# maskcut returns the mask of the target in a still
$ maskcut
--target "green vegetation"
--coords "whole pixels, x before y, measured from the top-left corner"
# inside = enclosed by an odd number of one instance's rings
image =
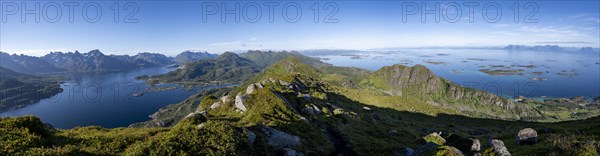
[[[332,65],[319,61],[318,59],[306,56],[294,51],[289,52],[287,51],[281,51],[277,52],[269,51],[252,51],[252,50],[245,53],[240,54],[240,56],[248,59],[254,62],[259,66],[263,68],[266,68],[286,58],[290,57],[294,57],[298,59],[305,64],[312,66],[316,68],[322,67],[325,66],[330,66]]]
[[[211,95],[220,95],[229,91],[231,88],[223,88],[219,89],[205,90],[191,96],[187,99],[179,103],[166,106],[162,108],[158,111],[150,116],[152,120],[136,123],[129,125],[129,127],[136,128],[161,127],[168,127],[172,126],[176,124],[187,115],[195,111],[200,107],[204,107],[199,104],[201,101],[206,104],[209,100],[203,100],[211,97],[215,97]]]
[[[233,53],[227,52],[215,59],[201,60],[194,62],[180,65],[179,69],[164,74],[151,76],[146,78],[149,84],[160,83],[180,83],[184,84],[192,82],[203,84],[218,83],[239,83],[251,77],[256,73],[260,72],[260,68],[251,61],[240,57]]]
[[[50,97],[59,93],[63,91],[58,82],[49,78],[42,78],[18,73],[8,69],[0,67],[0,112],[8,110],[17,109],[37,102],[42,99]]]
[[[177,70],[165,74],[150,76],[144,75],[136,77],[136,79],[146,79],[148,84],[163,83],[177,83],[188,86],[225,83],[232,84],[242,83],[249,79],[262,70],[274,64],[287,57],[297,57],[304,63],[308,64],[314,67],[322,67],[331,66],[331,65],[324,63],[315,58],[305,56],[295,52],[289,52],[285,51],[279,52],[248,51],[239,55],[230,52],[226,52],[215,58],[215,56],[203,56],[208,53],[195,53],[183,52],[181,57],[197,57],[195,56],[186,56],[189,55],[202,55],[200,59],[185,59]]]
[[[186,51],[177,55],[174,59],[175,62],[180,63],[187,63],[194,62],[200,60],[213,59],[218,57],[218,55],[209,53],[207,52],[198,52]]]
[[[503,98],[480,91],[460,87],[436,76],[424,67],[391,66],[372,73],[346,68],[322,70],[310,66],[295,58],[285,58],[250,78],[237,88],[200,93],[179,104],[172,105],[160,111],[154,121],[165,121],[173,126],[169,128],[127,128],[105,129],[98,127],[83,127],[66,130],[55,130],[45,127],[36,117],[4,118],[0,120],[1,155],[31,155],[52,154],[75,155],[111,155],[115,154],[134,155],[276,155],[286,151],[294,151],[309,155],[390,155],[403,154],[408,148],[419,149],[428,142],[440,145],[423,151],[422,155],[458,155],[462,152],[471,154],[456,142],[465,138],[479,139],[482,144],[481,151],[484,155],[494,152],[487,143],[492,138],[502,140],[512,155],[597,155],[600,138],[600,117],[589,118],[590,114],[586,115],[584,120],[549,123],[501,120],[500,118],[517,119],[530,115],[528,111],[538,112],[551,109],[541,109],[537,103],[513,103]],[[538,143],[531,145],[517,145],[515,139],[518,131],[529,126],[538,132]],[[539,119],[549,118],[543,113],[539,113]],[[552,108],[557,112],[564,111],[557,106]],[[407,94],[411,91],[421,91],[416,94]],[[436,136],[431,132],[443,132]],[[168,114],[175,114],[173,118]],[[360,80],[359,84],[353,83]]]

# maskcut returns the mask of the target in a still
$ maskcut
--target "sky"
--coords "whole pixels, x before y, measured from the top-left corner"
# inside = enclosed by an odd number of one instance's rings
[[[537,45],[558,45],[568,47],[600,47],[600,1],[479,1],[362,1],[358,0],[346,1],[221,1],[217,2],[186,0],[168,1],[162,0],[140,1],[8,1],[2,0],[0,4],[0,51],[11,53],[41,56],[52,51],[76,51],[85,52],[99,48],[104,54],[135,54],[139,52],[154,52],[173,56],[183,51],[190,50],[220,53],[227,51],[258,50],[354,49],[363,50],[382,48],[423,47],[434,46],[469,47],[501,47],[510,44]]]

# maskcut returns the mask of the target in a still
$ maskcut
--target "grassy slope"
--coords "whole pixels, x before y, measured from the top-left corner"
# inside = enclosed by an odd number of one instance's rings
[[[286,59],[264,71],[230,93],[234,95],[244,90],[249,84],[272,78],[306,86],[299,90],[294,90],[277,83],[264,82],[264,89],[258,89],[248,96],[246,103],[249,110],[243,113],[235,112],[232,100],[218,108],[208,110],[208,118],[187,118],[171,128],[134,128],[104,129],[96,127],[88,127],[48,132],[39,129],[41,122],[31,117],[4,119],[0,120],[0,130],[11,133],[0,133],[1,142],[20,138],[9,143],[20,143],[20,145],[4,144],[2,153],[41,152],[72,154],[102,154],[108,152],[138,155],[193,154],[211,155],[248,154],[260,155],[272,153],[273,149],[265,144],[264,137],[258,132],[255,144],[250,144],[245,140],[246,129],[257,132],[261,125],[267,125],[300,137],[303,145],[293,149],[309,155],[313,154],[348,154],[369,155],[374,154],[391,155],[405,147],[417,148],[422,144],[416,140],[435,131],[477,138],[485,145],[490,137],[502,139],[513,155],[577,155],[587,152],[598,152],[591,146],[598,146],[600,139],[600,117],[595,117],[584,120],[554,123],[542,123],[472,118],[459,115],[451,115],[459,112],[421,102],[417,99],[398,99],[383,93],[354,86],[343,86],[339,85],[351,80],[340,74],[329,74],[318,71],[293,59]],[[526,127],[537,129],[540,143],[533,145],[516,145],[514,139],[517,132]],[[198,106],[205,107],[217,101],[221,93],[214,96],[206,96]],[[304,111],[307,106],[316,106],[323,113],[315,114]],[[203,128],[195,128],[203,122]],[[23,119],[27,122],[14,122]],[[307,99],[303,94],[311,95]],[[124,137],[128,139],[115,139]]]

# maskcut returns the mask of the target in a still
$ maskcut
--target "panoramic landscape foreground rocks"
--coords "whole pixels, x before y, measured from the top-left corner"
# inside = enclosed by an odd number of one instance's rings
[[[482,145],[478,139],[469,137],[465,138],[455,134],[447,134],[440,132],[434,132],[423,137],[417,141],[424,145],[415,149],[409,148],[405,148],[396,154],[397,155],[415,156],[422,155],[454,155],[458,156],[463,155],[469,155],[484,156],[488,155],[505,156],[511,156],[511,154],[503,141],[496,138],[490,138],[487,145]],[[516,135],[516,145],[529,145],[536,144],[538,140],[538,134],[533,128],[522,128]]]
[[[520,130],[517,135],[516,139],[515,139],[517,144],[533,144],[537,143],[538,134],[537,133],[534,129],[530,128],[527,128]]]

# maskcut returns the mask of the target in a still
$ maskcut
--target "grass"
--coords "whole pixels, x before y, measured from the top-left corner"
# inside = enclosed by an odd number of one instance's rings
[[[260,130],[260,126],[268,126],[299,137],[302,145],[290,148],[308,155],[392,155],[402,151],[406,147],[417,149],[423,145],[420,139],[444,145],[433,151],[432,155],[453,155],[456,148],[441,142],[441,138],[425,136],[434,132],[478,139],[483,145],[482,149],[488,149],[487,143],[490,138],[501,139],[513,155],[594,155],[600,139],[600,116],[583,120],[549,123],[518,121],[510,121],[477,117],[487,115],[458,109],[450,103],[437,103],[416,97],[390,95],[380,90],[359,85],[351,86],[339,85],[353,81],[339,73],[329,74],[318,71],[293,59],[286,59],[252,78],[240,87],[222,92],[209,92],[193,96],[182,104],[195,107],[185,107],[187,111],[206,110],[206,115],[180,118],[174,126],[167,128],[123,128],[107,129],[92,126],[63,130],[52,130],[45,127],[37,117],[4,118],[0,119],[0,155],[39,155],[43,154],[68,155],[112,155],[116,154],[131,155],[275,155],[279,150],[268,145],[266,135]],[[261,82],[264,87],[248,95],[244,103],[248,110],[244,112],[235,111],[233,98],[216,109],[206,108],[225,95],[235,95],[239,92],[245,92],[247,85]],[[532,145],[517,145],[514,140],[518,131],[529,127],[538,131],[539,143]],[[504,113],[503,108],[478,107],[478,105],[461,105],[473,109],[488,109],[494,113]],[[256,133],[256,137],[253,143],[249,142],[248,132]],[[278,80],[284,80],[295,86],[291,88],[280,84]],[[548,107],[557,113],[569,110]],[[306,111],[306,107],[322,111],[318,113]],[[537,108],[538,104],[526,104],[522,106]],[[270,78],[276,79],[275,83],[264,80]]]

